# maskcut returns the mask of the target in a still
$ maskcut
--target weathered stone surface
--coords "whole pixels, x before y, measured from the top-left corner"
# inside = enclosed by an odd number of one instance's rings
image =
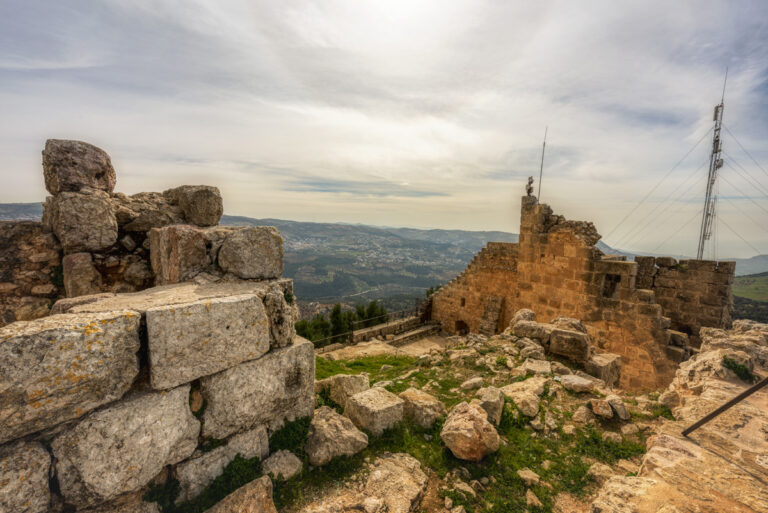
[[[41,444],[34,442],[19,442],[0,447],[0,511],[6,512],[43,513],[49,510],[50,497],[49,480],[49,471],[51,464],[51,458],[49,454]]]
[[[510,394],[505,393],[506,396],[510,398],[520,412],[521,413],[529,417],[535,417],[539,411],[539,397],[528,391],[520,391]]]
[[[71,253],[89,251],[98,251],[110,247],[117,241],[118,231],[117,223],[108,194],[101,191],[89,190],[82,192],[63,192],[54,197],[50,203],[46,203],[45,208],[52,210],[48,213],[53,231],[60,242],[65,253]]]
[[[150,259],[157,285],[163,285],[183,282],[192,278],[204,270],[210,264],[203,232],[198,228],[186,225],[171,225],[160,228],[154,228],[149,232],[150,248]]]
[[[272,497],[272,485],[271,480],[266,475],[245,485],[233,492],[206,512],[209,513],[277,513]]]
[[[572,418],[573,422],[584,424],[593,423],[595,419],[595,416],[587,406],[583,405],[577,408]]]
[[[618,395],[612,394],[606,397],[605,399],[619,418],[619,419],[624,420],[629,420],[630,415],[626,406],[622,399]]]
[[[149,482],[165,465],[177,463],[191,455],[196,447],[200,424],[189,411],[189,386],[183,386],[172,390],[133,397],[91,414],[54,439],[51,445],[56,459],[56,470],[62,494],[67,502],[78,507],[92,506],[129,492],[137,491]]]
[[[0,426],[0,443],[76,418],[99,406],[119,399],[129,388],[139,369],[137,353],[139,349],[139,315],[131,310],[95,314],[54,315],[33,321],[22,321],[0,328]]]
[[[285,450],[280,450],[269,456],[262,464],[262,470],[265,474],[269,474],[277,479],[290,479],[301,471],[302,467],[302,463],[299,458],[289,451]]]
[[[291,343],[296,335],[295,326],[295,322],[298,321],[298,307],[289,305],[285,298],[285,293],[276,287],[267,293],[264,299],[264,305],[268,315],[271,335],[270,344],[274,348],[285,347]]]
[[[479,377],[474,377],[467,380],[460,384],[460,388],[463,390],[473,390],[481,388],[483,385],[483,378],[478,376]]]
[[[549,374],[552,372],[551,365],[549,361],[531,358],[527,358],[518,368],[523,372],[529,372],[535,374]]]
[[[582,377],[572,374],[561,376],[560,381],[564,388],[578,393],[588,392],[592,391],[594,387],[594,383],[591,381]]]
[[[269,325],[263,304],[257,295],[252,294],[202,300],[186,304],[151,308],[146,311],[151,386],[156,389],[171,388],[198,378],[214,374],[243,362],[259,358],[269,350]]]
[[[386,430],[403,421],[405,401],[383,388],[375,387],[357,394],[348,399],[343,413],[359,428],[378,436]]]
[[[100,293],[102,280],[101,275],[94,266],[91,253],[83,252],[69,254],[63,257],[62,262],[63,278],[65,290],[68,298]]]
[[[385,513],[408,513],[417,509],[426,490],[428,479],[417,460],[408,454],[397,453],[380,457],[372,465],[366,481],[359,490],[352,491],[348,488],[334,492],[302,508],[299,513]]]
[[[592,464],[588,470],[588,476],[594,481],[601,485],[616,474],[611,468],[612,467],[602,463],[599,462]]]
[[[513,331],[514,335],[520,337],[525,337],[539,340],[543,343],[547,342],[551,333],[555,328],[555,326],[548,324],[543,324],[532,321],[521,320],[515,324]]]
[[[613,418],[613,411],[610,404],[606,400],[600,399],[591,399],[589,403],[591,410],[595,415],[608,419]]]
[[[510,323],[510,327],[514,327],[519,321],[535,321],[535,314],[532,310],[528,309],[520,309],[515,313],[513,318]]]
[[[528,468],[517,470],[517,474],[527,487],[538,485],[540,481],[540,476]]]
[[[218,253],[218,259],[219,265],[224,271],[229,272],[243,279],[264,279],[279,278],[283,271],[283,241],[278,230],[273,227],[249,227],[235,231],[225,239]]]
[[[113,194],[112,199],[118,224],[127,232],[144,234],[153,228],[158,228],[170,225],[184,224],[185,220],[181,209],[176,205],[171,205],[161,193],[155,192],[142,192],[129,196],[119,193]]]
[[[549,353],[565,357],[575,362],[582,363],[589,359],[590,349],[589,338],[587,334],[577,331],[562,329],[553,329],[550,335]]]
[[[495,387],[486,387],[478,390],[475,395],[477,399],[475,399],[479,404],[487,413],[489,422],[495,425],[500,423],[502,413],[504,405],[504,395],[502,391]]]
[[[597,378],[603,380],[609,386],[614,386],[618,384],[621,376],[621,356],[617,354],[607,353],[593,354],[585,363],[585,369],[587,373]]]
[[[220,438],[264,424],[271,430],[279,428],[284,422],[311,415],[314,407],[314,381],[315,363],[312,343],[298,337],[291,346],[274,350],[257,360],[246,362],[216,374],[201,379],[202,392],[207,402],[207,407],[203,416],[203,436]]]
[[[161,513],[160,509],[156,503],[143,502],[143,495],[140,491],[139,493],[128,494],[121,496],[114,500],[95,507],[82,510],[78,510],[78,513]]]
[[[366,434],[357,429],[350,419],[338,414],[334,409],[324,406],[314,411],[305,448],[311,465],[318,466],[325,465],[338,456],[350,456],[366,448],[368,444],[368,438]]]
[[[43,157],[43,166],[46,190],[55,195],[65,191],[80,191],[84,186],[112,193],[116,182],[116,175],[109,156],[106,152],[95,146],[81,141],[48,139],[42,153]]]
[[[437,419],[446,415],[446,409],[443,403],[435,397],[423,391],[414,388],[410,388],[399,394],[400,398],[405,401],[404,408],[404,413],[405,417],[413,419],[416,424],[424,428],[428,428],[432,427]]]
[[[330,398],[343,409],[346,405],[348,398],[356,394],[364,391],[370,389],[369,379],[368,375],[364,374],[352,375],[342,374],[338,374],[315,382],[315,393],[319,393],[323,390],[327,390]]]
[[[499,436],[492,424],[488,422],[486,412],[478,405],[473,405],[463,402],[454,407],[447,417],[440,435],[442,440],[455,456],[460,459],[472,461],[480,461],[487,454],[494,452],[499,448],[500,440]]]
[[[587,330],[583,323],[579,320],[571,317],[560,316],[553,319],[550,323],[560,329],[580,332],[587,335]]]
[[[200,185],[185,185],[164,191],[163,195],[171,204],[178,205],[181,209],[187,222],[200,226],[214,226],[218,223],[223,213],[223,203],[221,195],[218,188],[210,186]]]

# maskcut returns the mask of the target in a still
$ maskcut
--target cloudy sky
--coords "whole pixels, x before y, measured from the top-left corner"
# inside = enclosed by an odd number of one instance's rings
[[[753,162],[728,132],[725,138],[726,163],[720,184],[717,256],[748,256],[768,250],[768,4],[763,1],[518,2],[470,0],[303,1],[209,0],[4,0],[0,5],[0,168],[3,178],[0,202],[32,202],[45,198],[39,154],[47,137],[86,140],[109,151],[118,174],[117,191],[132,193],[194,182],[216,185],[223,191],[226,213],[311,221],[333,221],[400,226],[518,231],[520,198],[528,175],[537,175],[543,131],[550,127],[541,199],[569,218],[593,220],[608,243],[635,250],[694,254],[705,180],[713,106],[719,101],[725,68],[729,67],[724,124],[758,163]],[[669,171],[699,141],[698,145],[676,169]]]

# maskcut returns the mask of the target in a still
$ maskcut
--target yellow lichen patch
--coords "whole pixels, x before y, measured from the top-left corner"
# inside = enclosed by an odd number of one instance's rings
[[[41,390],[35,390],[31,391],[27,391],[27,397],[29,400],[33,400],[37,399],[43,395],[45,391]]]
[[[128,319],[136,317],[136,314],[132,312],[126,312],[124,315],[124,317]]]

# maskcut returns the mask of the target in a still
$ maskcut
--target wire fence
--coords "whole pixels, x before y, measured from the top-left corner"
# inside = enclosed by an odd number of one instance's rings
[[[352,329],[346,332],[321,339],[312,341],[316,348],[320,348],[335,343],[353,343],[355,331],[356,332],[375,327],[380,325],[414,316],[418,314],[418,308],[412,308],[389,313],[367,319],[355,321],[351,321]],[[374,324],[369,323],[374,322]]]

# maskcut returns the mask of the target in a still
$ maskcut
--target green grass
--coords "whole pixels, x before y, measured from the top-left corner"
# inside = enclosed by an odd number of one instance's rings
[[[355,360],[337,360],[333,361],[320,357],[316,357],[316,379],[319,380],[338,374],[359,374],[365,372],[369,373],[372,377],[376,376],[378,381],[393,378],[405,372],[414,366],[417,359],[413,357],[403,356],[380,355],[360,358]],[[393,367],[385,371],[381,371],[382,365],[389,365]]]
[[[742,297],[757,301],[768,302],[768,272],[736,277],[733,286],[733,292],[734,296]]]
[[[722,360],[723,366],[728,369],[732,371],[742,380],[750,384],[755,382],[758,378],[746,366],[737,362],[729,357],[725,356]]]

